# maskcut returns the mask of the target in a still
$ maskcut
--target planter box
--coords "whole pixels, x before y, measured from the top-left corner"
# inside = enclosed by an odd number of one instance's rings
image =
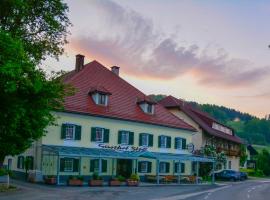
[[[45,178],[45,183],[51,185],[55,185],[56,183],[56,178]]]
[[[103,186],[103,180],[89,180],[88,184],[90,185],[88,186]]]
[[[74,179],[69,179],[68,181],[68,185],[73,186],[82,186],[83,185],[83,181],[82,180]]]
[[[120,186],[121,184],[121,182],[117,180],[110,180],[109,183],[110,186]]]
[[[126,181],[127,186],[138,186],[139,185],[139,181],[134,180],[130,180],[130,179]]]

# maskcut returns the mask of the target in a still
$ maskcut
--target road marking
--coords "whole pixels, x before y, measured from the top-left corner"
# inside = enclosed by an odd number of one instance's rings
[[[151,199],[154,200],[180,200],[195,196],[196,196],[206,193],[211,193],[224,189],[231,187],[233,185],[228,185],[223,187],[207,190],[208,191],[203,191],[195,193],[191,193],[182,195],[178,195],[169,197],[159,198]]]

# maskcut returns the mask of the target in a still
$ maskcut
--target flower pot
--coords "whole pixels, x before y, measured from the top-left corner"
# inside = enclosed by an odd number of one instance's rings
[[[129,178],[126,182],[127,186],[138,186],[139,185],[139,181],[130,179]]]
[[[73,186],[82,186],[83,185],[83,181],[78,179],[69,179],[68,181],[68,185]]]
[[[54,177],[52,178],[45,178],[45,183],[51,185],[55,185],[56,183],[56,178]]]
[[[103,180],[89,180],[88,184],[90,185],[88,186],[103,186]]]
[[[110,180],[109,183],[110,186],[120,186],[121,184],[122,183],[118,180]]]

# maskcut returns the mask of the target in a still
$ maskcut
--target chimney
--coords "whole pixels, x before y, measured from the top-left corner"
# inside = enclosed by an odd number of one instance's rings
[[[76,55],[75,72],[76,70],[77,72],[81,70],[84,66],[84,57],[86,56],[79,54]]]
[[[120,67],[116,66],[112,66],[111,69],[112,72],[118,76],[119,76]]]

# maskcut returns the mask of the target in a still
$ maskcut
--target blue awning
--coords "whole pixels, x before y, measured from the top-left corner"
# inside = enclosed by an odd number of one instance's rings
[[[51,152],[56,154],[60,156],[86,157],[101,158],[112,158],[127,159],[146,158],[162,160],[188,161],[209,162],[214,162],[214,159],[205,157],[197,156],[186,154],[161,153],[156,152],[142,151],[120,151],[108,149],[96,148],[75,147],[65,146],[43,145],[42,144],[42,149],[45,151]]]

